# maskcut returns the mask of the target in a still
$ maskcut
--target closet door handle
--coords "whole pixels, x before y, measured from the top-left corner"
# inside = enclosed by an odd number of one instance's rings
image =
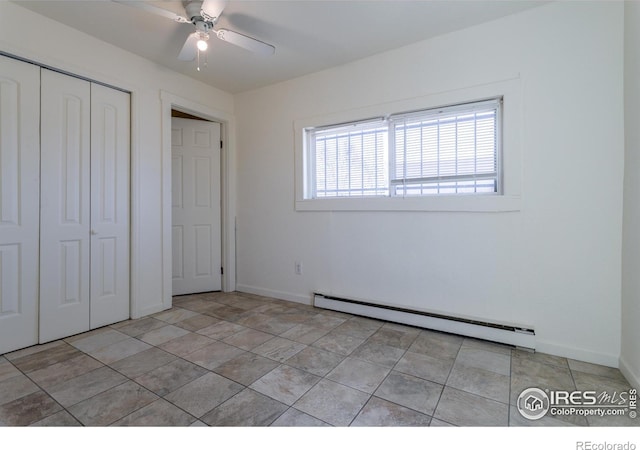
[[[91,235],[95,235],[98,233],[93,229],[91,229],[90,233]]]

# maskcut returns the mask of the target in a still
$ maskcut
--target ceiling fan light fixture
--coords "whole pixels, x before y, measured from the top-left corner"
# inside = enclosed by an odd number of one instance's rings
[[[199,51],[206,51],[208,47],[208,42],[209,37],[208,33],[197,31],[198,36],[198,40],[196,44],[197,47]]]
[[[198,50],[202,51],[206,51],[208,47],[208,43],[204,40],[198,40],[197,45]]]

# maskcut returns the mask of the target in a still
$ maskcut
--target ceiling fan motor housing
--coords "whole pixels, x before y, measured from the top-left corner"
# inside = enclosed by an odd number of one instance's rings
[[[202,31],[207,32],[214,26],[217,21],[217,17],[210,17],[202,10],[202,6],[203,2],[198,0],[193,1],[187,1],[184,5],[187,16],[191,21],[197,27],[198,31]],[[199,27],[206,27],[206,29],[202,29]]]

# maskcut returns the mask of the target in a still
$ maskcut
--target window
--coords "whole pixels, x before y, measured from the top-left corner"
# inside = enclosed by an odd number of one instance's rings
[[[501,194],[500,157],[500,136],[501,98],[486,101],[469,103],[408,113],[393,114],[387,117],[316,128],[305,128],[307,143],[307,174],[305,198],[429,196],[447,194]]]

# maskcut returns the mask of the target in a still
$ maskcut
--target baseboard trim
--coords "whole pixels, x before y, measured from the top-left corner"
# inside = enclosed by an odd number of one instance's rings
[[[160,312],[171,308],[173,305],[166,306],[163,304],[158,304],[153,306],[147,307],[143,309],[136,312],[132,312],[131,319],[136,319]]]
[[[622,356],[619,359],[619,368],[622,373],[630,384],[636,389],[640,389],[640,374],[633,372],[630,366]]]
[[[619,364],[619,357],[615,355],[600,353],[578,348],[564,346],[542,340],[537,340],[537,346],[536,350],[539,352],[572,359],[595,364],[604,365],[609,367],[618,368]]]
[[[236,291],[241,292],[284,300],[307,305],[312,305],[312,295],[303,295],[287,292],[258,287],[244,284],[236,284]]]

